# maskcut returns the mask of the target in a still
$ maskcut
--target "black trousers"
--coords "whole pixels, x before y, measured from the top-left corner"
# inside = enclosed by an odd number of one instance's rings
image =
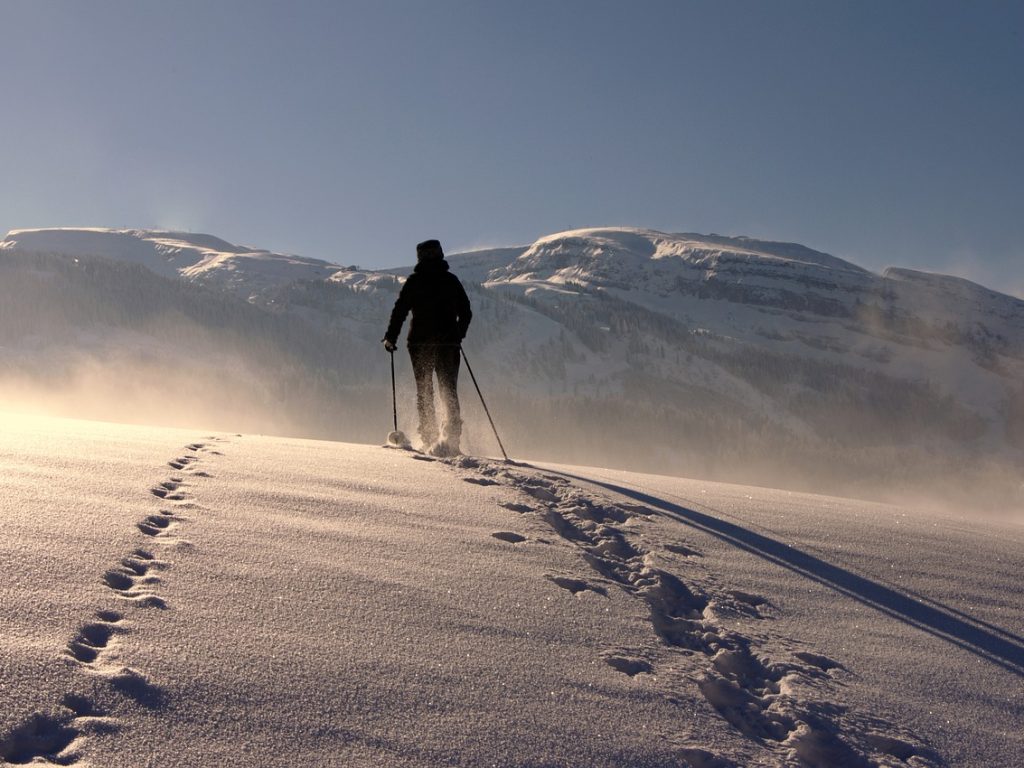
[[[462,424],[457,389],[458,377],[461,359],[460,348],[457,344],[418,344],[408,346],[417,387],[417,405],[419,420],[419,434],[424,444],[428,446],[436,442],[439,436],[435,411],[433,379],[436,373],[440,397],[445,411],[441,434],[444,440],[457,446],[461,435]]]

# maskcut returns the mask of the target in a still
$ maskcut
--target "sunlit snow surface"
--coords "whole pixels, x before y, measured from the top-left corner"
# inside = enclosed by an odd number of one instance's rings
[[[436,766],[1019,765],[1024,761],[1021,525],[944,517],[862,502],[580,467],[533,467],[465,457],[443,462],[380,447],[0,416],[0,565],[0,755],[6,762],[91,766]]]

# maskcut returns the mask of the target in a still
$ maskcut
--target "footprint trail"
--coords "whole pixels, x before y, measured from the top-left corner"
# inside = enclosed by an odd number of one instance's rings
[[[118,639],[133,632],[131,611],[138,609],[171,609],[157,591],[163,581],[158,572],[169,570],[174,564],[156,550],[172,551],[173,545],[182,543],[176,534],[177,527],[191,521],[180,513],[203,510],[194,500],[193,493],[197,483],[213,477],[209,472],[197,469],[203,464],[202,454],[223,455],[209,447],[212,442],[224,442],[220,437],[188,444],[181,455],[166,463],[177,473],[148,488],[147,504],[159,499],[162,508],[144,515],[134,526],[148,541],[121,558],[99,577],[118,607],[96,610],[88,621],[81,624],[64,648],[63,655],[67,662],[76,666],[85,674],[98,676],[115,693],[135,705],[148,709],[160,709],[167,704],[166,690],[148,679],[143,672],[120,664]],[[104,711],[89,697],[69,693],[53,711],[34,713],[8,733],[0,736],[0,762],[7,764],[57,765],[70,766],[83,761],[82,749],[89,735],[115,732],[123,726]]]
[[[739,628],[735,619],[770,620],[778,611],[768,598],[722,585],[701,566],[701,552],[687,542],[674,542],[652,551],[644,541],[644,521],[658,516],[655,510],[636,504],[617,503],[575,486],[565,478],[524,467],[465,457],[440,461],[459,473],[464,481],[482,486],[499,485],[518,491],[521,501],[501,503],[502,508],[541,520],[581,554],[581,563],[590,573],[548,575],[547,579],[576,598],[606,596],[615,588],[644,603],[653,635],[643,648],[609,649],[601,657],[614,671],[632,677],[649,674],[669,701],[679,701],[679,691],[685,687],[704,698],[714,711],[755,746],[756,760],[825,768],[829,766],[912,766],[924,768],[944,765],[942,758],[907,729],[882,719],[860,716],[837,703],[843,664],[805,648],[781,658],[773,657],[762,634]],[[701,748],[686,748],[679,756],[682,765],[725,765],[730,763]],[[510,543],[521,536],[511,531],[492,534]]]

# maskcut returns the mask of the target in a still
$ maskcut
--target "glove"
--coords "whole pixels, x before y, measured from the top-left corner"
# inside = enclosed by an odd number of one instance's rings
[[[385,348],[389,353],[393,353],[397,349],[397,345],[392,341],[386,338],[382,340]]]

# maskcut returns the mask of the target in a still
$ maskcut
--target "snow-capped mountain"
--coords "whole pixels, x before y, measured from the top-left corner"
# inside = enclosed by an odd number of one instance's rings
[[[1024,302],[958,278],[893,267],[881,274],[801,245],[715,235],[675,234],[628,228],[601,228],[555,233],[527,246],[452,254],[448,260],[469,290],[476,315],[466,346],[505,425],[510,444],[556,459],[644,467],[677,474],[723,476],[774,485],[792,483],[870,494],[886,483],[920,487],[967,472],[978,482],[1017,488],[1024,438]],[[178,286],[150,290],[181,297],[159,311],[186,315],[204,328],[195,338],[217,337],[210,349],[251,350],[245,369],[260,368],[259,381],[301,435],[379,440],[380,411],[390,411],[387,360],[378,347],[388,314],[408,268],[374,271],[236,246],[209,235],[133,230],[14,230],[0,244],[0,267],[23,282],[19,299],[55,288],[23,273],[47,254],[49,268],[75,257],[95,270],[121,270],[118,284],[146,283],[145,272],[123,273],[122,262],[142,266]],[[59,338],[111,339],[110,320],[101,328],[82,298],[85,321]],[[143,347],[157,310],[118,320]],[[313,409],[296,395],[296,381],[316,381],[328,405]],[[410,386],[398,355],[404,418],[412,432]],[[82,279],[64,265],[62,296],[82,295]],[[39,344],[39,333],[7,339],[8,367],[15,350]],[[265,370],[270,351],[281,348],[291,374]],[[485,426],[467,432],[477,451],[490,439]],[[92,277],[93,303],[117,301]],[[179,306],[191,292],[202,291],[202,308]]]
[[[659,232],[620,228],[571,231],[542,238],[507,264],[488,273],[487,285],[522,287],[526,293],[543,290],[587,289],[601,291],[618,298],[679,319],[693,320],[702,300],[717,300],[749,306],[766,315],[834,319],[859,330],[870,320],[872,306],[901,318],[908,332],[931,333],[919,325],[954,326],[966,333],[981,328],[995,336],[992,342],[1004,345],[1020,341],[1024,320],[1024,302],[959,278],[891,267],[880,276],[835,257],[795,244],[692,234],[670,235]],[[745,337],[752,329],[748,323],[736,323],[731,330]],[[721,312],[703,312],[709,323]]]
[[[566,296],[601,296],[674,320],[691,334],[733,345],[739,342],[782,356],[808,357],[911,378],[928,378],[953,395],[995,415],[1005,383],[1019,378],[1024,354],[1024,301],[955,277],[892,267],[879,276],[841,259],[794,244],[691,234],[674,235],[634,229],[600,229],[567,232],[542,238],[507,264],[489,271],[484,285],[552,305],[564,304]],[[965,370],[978,369],[969,375],[947,376],[950,365]]]
[[[183,277],[195,282],[225,288],[243,295],[255,293],[271,287],[299,280],[324,279],[338,269],[336,265],[320,260],[276,253],[265,250],[234,245],[212,235],[167,231],[88,228],[13,229],[0,244],[0,249],[28,252],[62,254],[75,257],[104,257],[141,265],[164,277]]]

